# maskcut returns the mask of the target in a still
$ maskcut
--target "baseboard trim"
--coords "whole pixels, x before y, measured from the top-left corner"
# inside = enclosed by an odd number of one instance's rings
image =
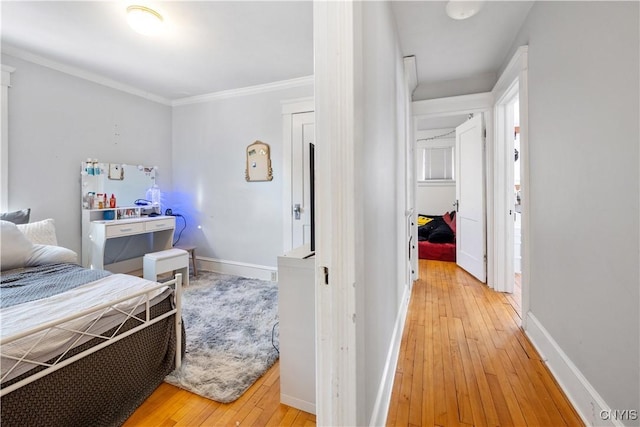
[[[624,426],[619,420],[613,419],[613,412],[604,400],[555,341],[549,333],[532,313],[528,312],[525,332],[562,389],[586,425],[593,426]]]
[[[401,305],[396,320],[391,340],[391,345],[389,349],[382,377],[369,423],[370,426],[379,426],[386,425],[386,421],[391,400],[391,397],[402,339],[403,332],[405,324],[411,292],[411,286],[405,286]]]
[[[315,415],[316,413],[316,408],[315,404],[301,399],[289,396],[285,394],[280,394],[280,402],[287,405]]]
[[[262,280],[275,281],[277,280],[277,268],[273,267],[246,263],[198,256],[196,257],[198,265],[198,270],[234,275]]]

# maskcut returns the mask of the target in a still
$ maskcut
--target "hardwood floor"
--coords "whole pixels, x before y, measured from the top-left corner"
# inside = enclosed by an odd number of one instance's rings
[[[492,291],[452,263],[420,260],[421,278],[414,286],[404,331],[387,422],[388,426],[570,426],[584,425],[519,327],[520,323],[519,306],[514,306],[507,295]],[[123,426],[266,426],[315,426],[315,416],[279,403],[279,367],[277,363],[238,400],[230,404],[222,404],[203,398],[167,384],[162,384],[154,393],[129,419]]]
[[[388,426],[579,426],[584,425],[571,405],[520,328],[520,315],[505,295],[491,290],[452,263],[420,260],[421,280],[415,283],[405,325],[387,422]]]
[[[166,383],[161,384],[156,390],[136,411],[125,423],[123,427],[139,426],[158,427],[183,426],[187,427],[210,426],[315,426],[315,415],[304,412],[280,403],[279,370],[279,363],[277,363],[268,371],[237,400],[229,404],[223,404],[199,396]]]
[[[503,294],[508,301],[521,319],[522,316],[521,301],[522,300],[521,273],[515,273],[513,294]]]

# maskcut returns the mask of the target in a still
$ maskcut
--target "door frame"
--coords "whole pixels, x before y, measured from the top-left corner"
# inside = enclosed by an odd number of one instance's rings
[[[283,191],[282,195],[283,205],[282,211],[283,217],[283,254],[292,250],[292,229],[293,225],[292,212],[292,186],[293,172],[292,157],[293,141],[292,126],[294,114],[313,112],[315,108],[314,101],[314,96],[281,101],[282,111],[283,133],[282,166],[282,181]]]
[[[16,68],[5,65],[1,65],[1,103],[0,107],[1,123],[0,166],[0,210],[5,212],[9,210],[9,202],[8,198],[9,188],[9,164],[8,157],[9,153],[8,114],[8,103],[9,89],[11,86],[11,74]]]
[[[506,120],[507,104],[513,100],[514,94],[517,90],[519,101],[520,123],[521,167],[520,173],[522,201],[521,209],[522,221],[521,231],[522,235],[521,247],[522,265],[521,283],[522,291],[521,310],[522,327],[526,329],[526,321],[529,310],[530,256],[530,230],[529,155],[528,132],[529,128],[528,117],[528,46],[520,46],[516,51],[498,80],[492,91],[495,101],[494,109],[496,136],[494,140],[494,151],[497,166],[494,170],[494,184],[497,189],[494,208],[498,213],[501,209],[505,214],[496,219],[496,244],[493,248],[493,254],[492,258],[497,280],[505,281],[509,280],[513,281],[514,277],[506,277],[508,269],[504,264],[505,254],[513,253],[513,243],[509,248],[509,242],[513,242],[513,226],[508,223],[510,219],[507,212],[512,190],[507,182],[508,172],[507,167],[513,168],[513,163],[502,161],[513,156],[513,152],[507,153],[506,132],[502,131]]]
[[[412,103],[414,123],[414,136],[418,131],[418,124],[420,119],[433,118],[469,114],[483,114],[486,132],[486,141],[493,141],[493,120],[494,98],[491,92],[474,94],[418,101]],[[494,251],[494,230],[493,213],[494,193],[491,180],[487,179],[485,183],[486,225],[486,256],[491,257]],[[485,154],[485,165],[486,177],[493,176],[493,144],[487,143]],[[491,260],[487,260],[487,283],[491,287],[494,281],[494,271]]]

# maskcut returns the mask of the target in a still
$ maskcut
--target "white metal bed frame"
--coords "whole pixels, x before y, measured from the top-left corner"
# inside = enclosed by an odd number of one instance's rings
[[[182,359],[182,320],[181,316],[182,282],[182,274],[178,273],[173,279],[153,287],[83,311],[13,335],[0,340],[0,356],[9,359],[18,361],[1,377],[0,381],[4,381],[13,370],[23,363],[39,366],[46,366],[46,368],[15,383],[0,389],[0,396],[4,396],[21,387],[60,369],[158,322],[170,316],[175,314],[176,345],[175,358],[175,369],[180,368]],[[30,359],[29,355],[46,337],[52,330],[63,330],[77,334],[77,338],[52,362],[48,363]],[[150,318],[151,296],[152,292],[167,286],[174,286],[174,308],[152,319]],[[126,316],[109,336],[88,332],[95,323],[111,310],[118,311]],[[3,350],[5,345],[28,336],[44,332],[36,342],[19,357],[12,355],[5,354]],[[103,339],[102,342],[66,359],[62,360],[84,337]],[[98,314],[97,318],[82,330],[77,330],[63,326],[68,322],[92,314]],[[120,330],[130,318],[140,323],[131,329],[117,335]],[[126,312],[115,306],[126,301],[133,303],[133,307]],[[144,304],[145,308],[144,313],[135,314],[138,308]]]

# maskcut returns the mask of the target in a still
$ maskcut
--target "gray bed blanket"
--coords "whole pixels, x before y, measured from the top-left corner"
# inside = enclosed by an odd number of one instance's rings
[[[64,263],[54,263],[35,267],[23,268],[2,272],[0,279],[0,308],[4,308],[19,304],[52,296],[83,285],[100,279],[109,276],[110,272],[102,270],[92,270],[84,268],[76,264]]]

